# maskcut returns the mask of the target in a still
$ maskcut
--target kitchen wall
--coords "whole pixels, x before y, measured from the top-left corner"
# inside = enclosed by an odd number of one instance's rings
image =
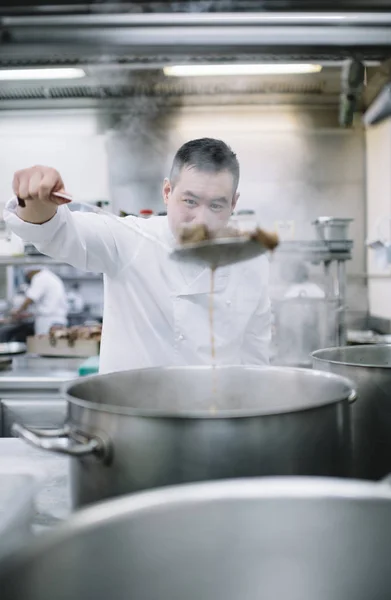
[[[320,214],[355,218],[350,231],[355,242],[354,257],[349,266],[349,306],[352,312],[365,312],[367,308],[365,280],[357,276],[365,271],[364,237],[365,233],[365,154],[364,133],[360,126],[347,130],[338,127],[336,109],[277,106],[227,106],[201,107],[189,106],[167,110],[156,104],[142,101],[117,114],[93,111],[18,111],[0,113],[0,199],[9,199],[13,171],[32,164],[49,164],[59,169],[63,176],[68,190],[79,200],[85,201],[111,198],[114,208],[137,213],[140,208],[152,208],[157,211],[164,210],[160,192],[162,179],[168,172],[175,150],[188,139],[205,136],[220,137],[230,144],[237,154],[241,164],[240,207],[255,209],[264,227],[273,227],[276,220],[294,220],[296,239],[310,239],[313,233],[310,221]]]
[[[105,131],[101,130],[96,113],[89,111],[73,111],[69,110],[55,111],[0,111],[0,208],[1,214],[5,203],[12,196],[12,183],[13,175],[16,170],[37,164],[49,165],[58,169],[62,175],[68,191],[78,200],[86,202],[109,198],[107,159],[105,143]],[[102,286],[91,288],[91,283],[85,283],[83,292],[87,302],[93,302],[96,292],[101,293]],[[6,294],[5,268],[0,268],[0,297],[4,298]]]

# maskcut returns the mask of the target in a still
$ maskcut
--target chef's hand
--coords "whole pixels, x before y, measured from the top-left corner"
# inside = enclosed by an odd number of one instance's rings
[[[53,196],[53,192],[65,192],[64,184],[59,172],[52,168],[43,166],[36,166],[18,171],[14,174],[13,184],[13,190],[15,195],[23,201],[24,206],[18,206],[17,211],[18,216],[25,221],[37,224],[41,224],[49,220],[57,213],[57,206],[68,202],[66,200]]]

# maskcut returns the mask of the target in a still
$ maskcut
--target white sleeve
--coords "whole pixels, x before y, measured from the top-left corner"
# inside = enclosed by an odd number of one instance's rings
[[[244,335],[241,351],[241,364],[256,365],[260,366],[269,364],[270,356],[271,332],[271,306],[268,291],[269,267],[268,263],[264,275],[265,279],[262,288],[262,294],[256,310],[252,316],[249,322]]]
[[[26,297],[36,303],[41,299],[45,292],[42,279],[43,278],[36,275],[33,278],[29,287],[26,292]]]
[[[4,219],[11,230],[25,241],[32,243],[40,252],[57,260],[62,261],[80,269],[115,276],[123,266],[131,261],[137,250],[142,238],[130,228],[118,222],[115,218],[95,213],[72,212],[66,205],[59,207],[55,216],[49,221],[41,225],[28,223],[19,218],[16,213],[17,203],[16,199],[12,199],[7,203],[4,213]]]

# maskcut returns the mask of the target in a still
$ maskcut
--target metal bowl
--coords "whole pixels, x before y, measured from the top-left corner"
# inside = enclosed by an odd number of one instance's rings
[[[10,342],[6,343],[0,343],[0,357],[11,356],[16,355],[23,354],[27,352],[27,346],[25,343],[17,342]]]

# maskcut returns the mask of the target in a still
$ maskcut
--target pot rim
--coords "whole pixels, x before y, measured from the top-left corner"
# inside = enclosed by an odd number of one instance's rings
[[[134,519],[149,513],[163,512],[194,505],[208,504],[215,501],[229,502],[237,500],[258,501],[269,501],[288,500],[292,502],[311,500],[330,503],[334,501],[338,503],[346,501],[361,502],[375,501],[389,504],[391,499],[391,487],[388,483],[320,477],[287,477],[276,477],[247,478],[184,484],[135,493],[99,502],[93,505],[80,509],[67,520],[26,546],[25,542],[10,555],[0,562],[0,580],[9,570],[17,572],[27,563],[43,555],[77,535],[88,533],[103,523],[106,525],[125,516],[129,519]]]
[[[362,362],[362,363],[346,361],[342,361],[324,358],[318,355],[324,353],[331,352],[337,350],[341,350],[349,352],[356,350],[371,348],[375,347],[378,348],[389,348],[391,352],[391,344],[377,344],[373,345],[363,344],[358,344],[360,345],[348,346],[350,345],[331,347],[317,350],[311,353],[311,358],[323,363],[360,368],[360,367],[374,369],[382,369],[387,370],[391,369],[391,363],[389,366],[385,365],[379,365]]]
[[[261,367],[241,365],[224,365],[213,368],[220,371],[239,367],[242,370],[257,371],[266,369],[273,372],[287,371],[291,372],[308,373],[312,379],[317,377],[323,380],[329,380],[341,384],[341,390],[339,394],[335,393],[331,398],[316,402],[309,406],[305,405],[294,407],[282,406],[273,410],[247,409],[219,409],[215,412],[205,409],[189,409],[177,410],[136,408],[132,407],[96,403],[88,400],[81,399],[70,394],[71,390],[82,383],[102,377],[102,375],[93,375],[69,382],[66,387],[66,396],[69,404],[94,411],[127,416],[147,418],[194,419],[204,419],[211,420],[239,418],[261,417],[294,414],[314,410],[326,406],[343,402],[348,403],[348,398],[355,389],[353,382],[344,376],[319,370],[294,367],[285,367],[265,366]],[[151,372],[162,371],[213,370],[211,366],[199,365],[201,366],[167,367],[154,367],[141,370]],[[342,383],[346,389],[342,392]],[[129,371],[122,371],[123,374]]]

